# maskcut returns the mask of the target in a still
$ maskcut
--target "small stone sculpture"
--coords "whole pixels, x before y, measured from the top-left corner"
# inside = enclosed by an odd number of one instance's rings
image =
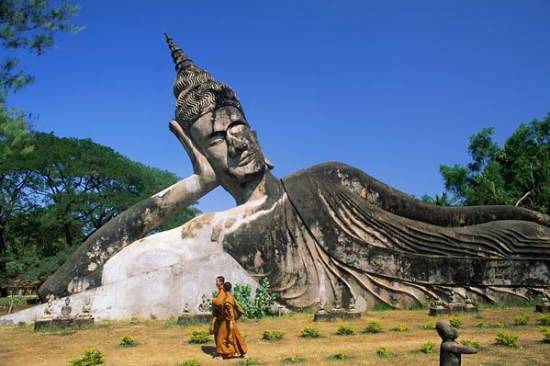
[[[469,312],[474,312],[478,311],[478,309],[476,305],[475,305],[470,297],[466,297],[464,311]]]
[[[62,307],[61,312],[61,318],[64,319],[70,319],[71,317],[72,308],[70,305],[70,297],[66,297],[65,301],[65,305]]]
[[[547,293],[543,293],[540,304],[536,304],[535,312],[547,313],[550,312],[550,298]]]
[[[53,317],[53,302],[55,298],[55,296],[51,294],[47,296],[48,301],[46,307],[44,311],[43,318],[41,319],[46,320],[51,320]]]
[[[201,301],[197,307],[197,311],[192,313],[190,308],[189,303],[184,303],[182,314],[178,317],[177,324],[184,325],[198,323],[210,323],[213,315],[212,310],[212,305],[211,300],[206,294],[202,294]]]
[[[449,310],[445,305],[443,301],[439,298],[437,298],[432,301],[430,306],[429,315],[434,315],[445,314],[449,312]]]
[[[464,311],[464,305],[456,300],[455,292],[451,290],[449,294],[449,303],[447,306],[450,312],[453,313],[460,312]]]
[[[347,312],[350,314],[354,314],[358,312],[357,311],[355,307],[356,301],[356,299],[353,295],[350,299],[348,306]]]
[[[201,313],[209,313],[212,311],[211,308],[211,302],[209,298],[208,298],[206,294],[203,294],[202,299],[201,297],[201,302],[198,307],[198,312]]]
[[[92,311],[90,298],[87,298],[85,301],[80,314],[78,316],[79,319],[91,319],[92,317],[91,311]]]
[[[461,366],[461,354],[473,354],[478,352],[476,349],[463,345],[455,341],[458,336],[458,331],[447,322],[443,321],[438,321],[436,324],[436,330],[442,340],[440,351],[440,366]]]

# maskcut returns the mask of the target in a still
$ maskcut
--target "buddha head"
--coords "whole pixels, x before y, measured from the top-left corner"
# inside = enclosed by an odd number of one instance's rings
[[[208,160],[214,171],[219,182],[228,191],[233,192],[235,188],[256,180],[272,167],[262,152],[256,134],[247,121],[241,105],[234,91],[228,86],[217,81],[205,70],[200,68],[193,63],[182,50],[178,48],[170,37],[166,36],[176,68],[177,75],[173,90],[176,98],[176,120],[190,138],[196,147]]]

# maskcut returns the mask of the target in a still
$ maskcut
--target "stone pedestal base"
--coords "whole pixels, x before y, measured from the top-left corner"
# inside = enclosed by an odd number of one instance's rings
[[[473,313],[479,311],[478,307],[474,305],[468,305],[464,306],[463,304],[457,303],[453,303],[445,306],[430,307],[429,311],[429,315],[433,316],[445,314],[468,313]]]
[[[178,317],[177,323],[180,325],[183,325],[199,323],[210,323],[212,319],[212,314],[208,313],[199,313],[197,314],[184,314]]]
[[[550,313],[550,304],[539,304],[535,305],[535,312],[544,313]]]
[[[79,319],[39,319],[34,322],[34,329],[35,331],[43,329],[52,328],[64,328],[75,327],[80,328],[87,325],[94,323],[94,318],[81,318]]]
[[[445,314],[449,314],[449,309],[445,307],[437,306],[439,307],[430,307],[429,311],[429,315],[431,316],[435,316]]]
[[[448,304],[449,313],[459,313],[464,312],[464,305],[460,303],[452,303]]]
[[[466,305],[463,311],[469,313],[474,313],[479,311],[478,307],[474,305]]]
[[[318,311],[314,316],[314,321],[326,321],[345,320],[349,320],[358,319],[361,317],[361,313],[357,311],[350,312],[348,311],[329,311],[331,312],[323,311]]]

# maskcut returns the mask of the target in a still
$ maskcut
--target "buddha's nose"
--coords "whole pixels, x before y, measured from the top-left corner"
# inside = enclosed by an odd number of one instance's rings
[[[242,152],[246,150],[248,147],[248,143],[245,137],[235,134],[228,130],[227,139],[229,151],[229,155],[233,157],[238,155]]]

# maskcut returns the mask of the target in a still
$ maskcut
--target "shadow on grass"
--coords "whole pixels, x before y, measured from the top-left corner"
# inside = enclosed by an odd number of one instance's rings
[[[213,346],[201,346],[201,348],[202,352],[211,356],[214,357],[216,353],[216,348]]]

